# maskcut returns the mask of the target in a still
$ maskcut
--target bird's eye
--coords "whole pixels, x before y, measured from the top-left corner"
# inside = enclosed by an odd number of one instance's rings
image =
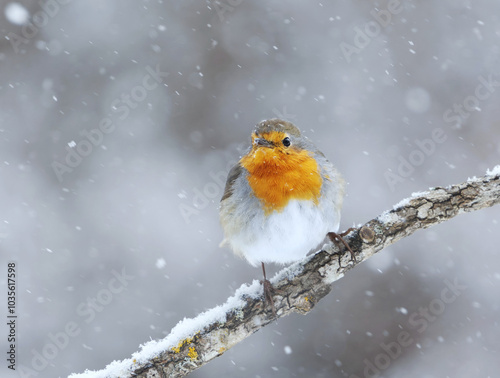
[[[283,139],[282,142],[285,147],[287,147],[291,145],[291,142],[289,137],[287,137]]]

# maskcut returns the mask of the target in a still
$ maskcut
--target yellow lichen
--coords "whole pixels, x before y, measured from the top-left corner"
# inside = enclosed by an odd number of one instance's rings
[[[220,347],[218,351],[219,354],[223,354],[226,350],[226,348],[222,347]]]
[[[304,298],[307,303],[309,301],[309,297],[307,296]]]
[[[175,353],[179,353],[181,348],[185,345],[190,343],[193,341],[193,337],[190,337],[180,341],[176,347],[172,347],[172,351]]]
[[[193,347],[189,347],[188,356],[191,360],[196,360],[198,358],[198,354],[195,348]]]
[[[181,340],[176,347],[172,347],[171,350],[175,353],[179,353],[182,347],[183,347],[188,344],[192,343],[195,338],[200,334],[200,331],[197,331],[194,336]]]

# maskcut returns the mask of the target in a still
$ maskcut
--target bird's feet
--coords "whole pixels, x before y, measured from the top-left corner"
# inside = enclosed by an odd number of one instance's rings
[[[357,229],[353,228],[348,229],[342,233],[338,234],[334,232],[330,232],[326,235],[330,238],[330,240],[338,245],[338,241],[342,242],[344,245],[349,251],[351,255],[352,260],[356,263],[356,257],[353,251],[348,244],[343,238],[343,237],[348,235],[348,234],[353,231]]]
[[[265,304],[269,303],[271,307],[273,315],[273,317],[276,317],[276,313],[274,303],[273,296],[274,292],[274,288],[270,282],[270,281],[266,279],[259,281],[262,283],[263,287],[264,302]]]
[[[263,290],[264,302],[265,304],[269,303],[271,307],[274,319],[275,317],[276,319],[276,313],[273,296],[275,294],[284,294],[284,290],[275,289],[272,285],[270,281],[266,278],[264,263],[262,263],[262,269],[263,271],[264,279],[259,282],[263,285]]]

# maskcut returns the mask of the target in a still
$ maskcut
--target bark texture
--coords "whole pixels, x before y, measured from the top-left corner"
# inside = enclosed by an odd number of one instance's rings
[[[342,246],[326,245],[324,249],[300,262],[282,270],[272,281],[278,293],[274,296],[276,315],[278,319],[293,312],[307,314],[331,289],[331,284],[342,277],[346,272],[388,246],[420,229],[424,229],[450,219],[460,214],[477,210],[495,205],[500,202],[500,168],[483,177],[471,179],[463,183],[446,187],[437,187],[425,192],[415,194],[347,235],[344,239],[351,246],[356,256],[356,261],[352,261],[350,253]],[[246,296],[237,293],[239,300],[235,306],[227,308],[224,321],[215,321],[194,332],[191,336],[182,340],[175,346],[163,351],[145,363],[135,363],[125,372],[125,376],[142,377],[181,377],[200,367],[275,320],[269,307],[263,303],[262,297]],[[100,371],[99,377],[109,376],[104,371]]]

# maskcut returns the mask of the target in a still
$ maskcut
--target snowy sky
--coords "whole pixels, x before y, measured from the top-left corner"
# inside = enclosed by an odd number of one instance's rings
[[[280,1],[142,1],[53,1],[0,1],[0,283],[5,289],[7,261],[17,262],[18,368],[25,368],[26,376],[52,377],[101,368],[113,360],[129,358],[142,343],[165,337],[179,321],[225,302],[241,284],[260,278],[261,272],[218,245],[222,238],[217,209],[227,172],[249,145],[252,127],[262,119],[278,117],[294,122],[342,172],[348,184],[340,229],[366,222],[410,195],[430,187],[458,183],[500,164],[500,2],[492,0],[382,1],[288,2],[285,8]],[[386,377],[496,376],[500,346],[500,258],[498,254],[499,209],[494,208],[461,217],[401,241],[346,275],[308,317],[293,315],[267,327],[190,376],[197,378],[222,376],[263,377],[365,377],[371,364],[379,364]],[[387,345],[406,342],[399,353],[384,366]],[[443,304],[442,292],[452,285],[458,293],[453,301]],[[0,376],[11,376],[4,358],[0,359]],[[6,291],[1,289],[0,302],[5,311]],[[1,336],[0,350],[7,350],[7,337]],[[270,275],[280,268],[269,266]]]

